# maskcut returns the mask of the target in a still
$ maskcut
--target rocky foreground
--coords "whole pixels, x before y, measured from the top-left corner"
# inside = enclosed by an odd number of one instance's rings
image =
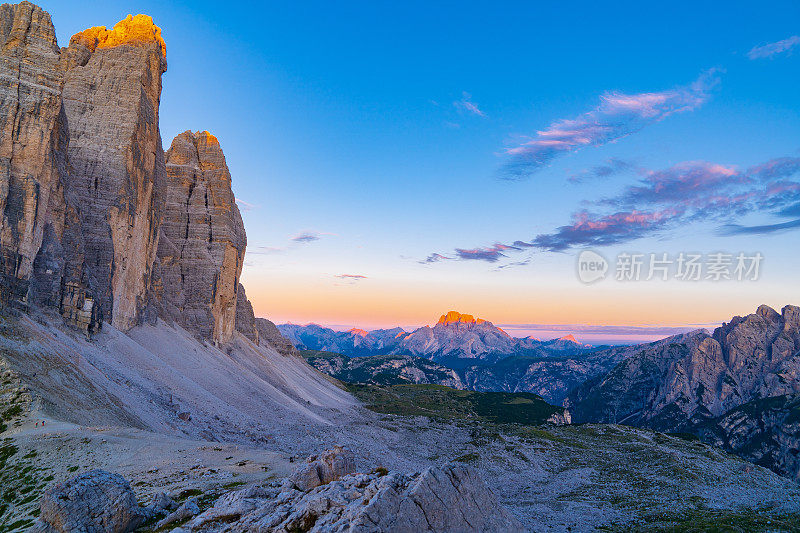
[[[422,531],[453,531],[466,532],[522,531],[522,525],[501,506],[473,468],[465,465],[451,464],[408,475],[380,470],[367,474],[355,474],[355,461],[345,449],[337,448],[310,457],[288,478],[228,494],[218,499],[212,507],[201,513],[197,498],[190,498],[179,505],[165,493],[156,494],[150,506],[139,506],[133,490],[123,477],[100,470],[93,470],[51,488],[42,496],[40,517],[31,530],[40,533],[67,531],[127,531],[149,525],[158,530],[169,528],[174,532],[203,531],[343,532],[347,531],[412,533]]]

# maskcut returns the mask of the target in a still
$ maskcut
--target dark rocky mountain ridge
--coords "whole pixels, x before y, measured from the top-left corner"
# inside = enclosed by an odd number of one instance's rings
[[[564,402],[577,422],[620,423],[663,431],[692,433],[716,445],[720,445],[795,479],[800,479],[800,468],[795,458],[800,448],[794,399],[800,392],[800,308],[787,304],[780,313],[763,304],[752,314],[743,317],[737,316],[711,333],[700,330],[670,340],[652,349],[643,349],[621,362],[608,372],[594,377],[576,388]]]

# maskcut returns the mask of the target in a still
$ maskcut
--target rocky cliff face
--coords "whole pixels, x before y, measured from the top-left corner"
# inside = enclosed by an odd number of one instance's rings
[[[732,451],[757,464],[768,468],[795,481],[800,481],[800,395],[781,395],[748,402],[719,417],[705,421],[691,428],[691,431],[710,444]]]
[[[238,287],[236,301],[235,326],[236,330],[252,341],[256,344],[260,344],[260,336],[251,302],[247,298],[244,286],[240,283]]]
[[[439,319],[436,325],[417,329],[402,340],[403,347],[410,353],[427,357],[435,361],[442,362],[460,359],[493,361],[515,353],[517,342],[503,330],[482,319],[476,319],[471,315],[450,311]]]
[[[122,20],[111,30],[96,26],[73,36],[63,56],[67,67],[63,91],[64,109],[69,126],[69,174],[64,186],[80,206],[80,226],[84,241],[85,264],[89,272],[89,285],[99,304],[104,318],[117,328],[126,330],[138,323],[147,304],[165,198],[166,173],[158,120],[162,75],[166,68],[166,48],[159,29],[149,16],[139,15]]]
[[[623,422],[669,431],[681,430],[707,419],[717,417],[751,400],[800,392],[800,308],[786,305],[780,314],[767,306],[760,306],[756,313],[743,317],[734,317],[731,322],[716,329],[712,336],[702,330],[678,337],[654,350],[646,350],[624,361],[608,373],[579,387],[567,400],[577,421]]]
[[[233,335],[237,312],[237,297],[246,244],[244,226],[231,189],[231,179],[220,144],[214,136],[207,132],[194,133],[187,131],[176,137],[166,155],[168,179],[166,209],[158,251],[163,288],[162,301],[162,317],[174,321],[203,338],[219,343],[228,342]],[[254,335],[252,328],[248,336]]]
[[[45,227],[49,224],[58,231],[63,225],[63,195],[60,182],[60,172],[64,165],[64,117],[62,113],[61,92],[63,81],[60,53],[50,15],[31,3],[24,2],[17,5],[3,4],[0,8],[0,133],[0,261],[0,293],[5,301],[26,299],[35,259],[44,238]],[[61,205],[61,210],[50,208]]]
[[[49,14],[26,1],[18,5],[0,5],[0,281],[0,301],[21,306],[56,307],[68,323],[91,333],[105,320],[122,331],[158,316],[180,324],[202,338],[223,344],[233,337],[237,315],[243,323],[239,330],[258,343],[258,330],[247,297],[237,298],[246,241],[243,224],[231,190],[231,179],[218,140],[206,132],[179,134],[165,158],[158,123],[162,76],[166,69],[166,45],[152,19],[144,15],[129,16],[110,29],[95,26],[73,36],[68,48],[59,49]]]
[[[297,353],[296,348],[290,340],[283,336],[274,323],[267,319],[258,317],[254,320],[258,331],[260,343],[266,343],[274,347],[279,354],[286,355],[293,355]]]
[[[415,383],[422,384],[435,384],[482,392],[529,392],[537,395],[554,405],[559,405],[575,387],[595,377],[606,373],[620,362],[638,353],[643,346],[610,348],[572,357],[562,357],[551,354],[542,357],[526,356],[509,356],[489,365],[482,362],[453,369],[423,357],[404,355],[376,355],[352,357],[328,351],[311,350],[303,354],[312,366],[342,381],[381,384]],[[369,332],[368,338],[375,332]]]
[[[549,402],[557,405],[561,403],[569,392],[577,386],[594,377],[607,372],[618,363],[632,354],[628,347],[618,347],[572,357],[552,357],[512,356],[501,360],[491,365],[471,365],[459,371],[467,389],[482,391],[530,392],[541,396]]]
[[[577,422],[615,422],[647,427],[663,431],[679,431],[693,433],[709,443],[722,447],[796,480],[800,475],[800,462],[796,459],[800,445],[800,429],[797,398],[800,391],[800,308],[786,305],[780,313],[766,306],[760,306],[755,313],[744,317],[735,317],[709,335],[703,330],[673,338],[654,349],[644,350],[619,364],[609,372],[585,383],[572,392],[565,402]]]
[[[124,331],[137,323],[146,304],[161,215],[165,172],[158,125],[158,111],[162,73],[166,69],[164,41],[148,16],[129,17],[110,30],[98,26],[74,36],[68,49],[59,49],[49,14],[25,1],[17,6],[3,5],[0,9],[1,40],[0,120],[3,128],[0,143],[0,188],[3,300],[58,308],[68,322],[91,331],[104,318]]]

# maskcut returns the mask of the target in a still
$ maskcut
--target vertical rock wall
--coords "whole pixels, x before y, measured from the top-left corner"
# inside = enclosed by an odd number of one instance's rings
[[[60,53],[49,14],[30,3],[24,2],[17,5],[3,4],[0,8],[0,210],[0,294],[3,301],[25,302],[36,256],[42,243],[46,224],[54,223],[53,231],[59,234],[64,223],[57,220],[63,213],[63,196],[59,186],[59,159],[63,167],[63,123],[61,119],[61,89],[63,78],[60,62]]]
[[[231,189],[231,178],[219,142],[211,133],[186,131],[176,137],[166,155],[168,180],[165,216],[162,224],[158,255],[160,266],[162,290],[162,318],[177,322],[202,338],[209,339],[216,343],[227,343],[233,336],[237,310],[237,295],[246,245],[244,226]]]
[[[259,336],[251,306],[239,284],[246,244],[244,226],[231,189],[231,177],[217,139],[207,132],[179,134],[165,158],[158,123],[162,75],[166,69],[166,48],[159,28],[145,15],[129,16],[110,29],[95,26],[73,36],[68,48],[59,49],[49,14],[29,2],[0,6],[0,261],[0,304],[57,308],[67,323],[91,333],[105,320],[124,331],[147,319],[163,318],[178,323],[201,338],[226,344],[237,329],[257,344]]]
[[[166,174],[158,118],[162,74],[166,69],[165,44],[151,18],[141,14],[121,21],[111,31],[99,26],[74,35],[64,55],[67,66],[63,92],[63,103],[69,128],[69,174],[64,187],[80,207],[80,225],[84,243],[84,258],[89,286],[99,304],[105,319],[121,330],[126,330],[137,324],[147,303],[152,268],[156,255],[159,227],[163,212]]]

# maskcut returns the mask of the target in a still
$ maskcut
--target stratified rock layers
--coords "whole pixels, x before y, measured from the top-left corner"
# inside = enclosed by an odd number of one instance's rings
[[[63,76],[60,66],[60,53],[50,15],[33,4],[24,2],[17,5],[3,4],[0,8],[0,140],[0,260],[0,292],[5,300],[25,300],[35,258],[42,243],[45,225],[54,217],[49,208],[51,202],[62,207],[60,211],[63,217],[63,198],[50,198],[61,195],[59,184],[59,163],[63,166],[61,91]]]
[[[222,150],[216,138],[207,132],[194,133],[187,131],[176,137],[166,155],[168,180],[166,207],[158,253],[163,288],[162,299],[162,318],[176,322],[201,337],[220,343],[228,342],[233,336],[237,311],[237,297],[246,244],[244,226],[231,189],[231,179]]]
[[[105,320],[122,331],[158,316],[180,324],[201,338],[224,344],[233,338],[238,316],[241,332],[257,344],[260,338],[251,306],[239,284],[246,244],[244,226],[231,189],[231,177],[217,139],[206,132],[180,134],[165,157],[159,130],[160,79],[166,68],[166,47],[159,28],[145,15],[128,16],[111,29],[92,27],[73,36],[68,48],[59,49],[50,16],[34,4],[0,5],[0,299],[1,304],[57,308],[68,323],[91,333]]]
[[[63,103],[69,127],[69,175],[65,187],[80,206],[80,224],[85,246],[85,263],[90,271],[89,284],[102,309],[104,319],[119,329],[126,330],[137,324],[147,303],[153,262],[156,256],[159,228],[163,210],[166,175],[158,118],[162,74],[166,69],[164,43],[150,17],[139,15],[122,21],[112,30],[93,28],[75,35],[64,55],[69,68],[64,80]]]

